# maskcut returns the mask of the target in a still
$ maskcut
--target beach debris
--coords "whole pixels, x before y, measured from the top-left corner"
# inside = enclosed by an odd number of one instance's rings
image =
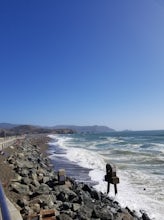
[[[40,213],[40,220],[51,220],[56,219],[55,216],[55,210],[53,209],[49,210],[41,210]]]
[[[58,174],[58,183],[61,185],[65,184],[66,178],[66,173],[65,169],[59,169]]]
[[[27,219],[28,220],[56,220],[55,214],[55,210],[53,209],[49,209],[51,210],[42,210],[41,209],[40,214],[33,214],[28,216]]]
[[[107,183],[107,194],[109,193],[110,189],[110,183],[114,185],[115,196],[117,193],[117,184],[119,183],[119,179],[116,175],[116,169],[115,165],[111,164],[106,164],[106,171],[105,180]]]

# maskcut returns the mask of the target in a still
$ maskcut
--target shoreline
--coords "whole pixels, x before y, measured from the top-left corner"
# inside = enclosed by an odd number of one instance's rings
[[[94,188],[84,183],[79,183],[67,176],[67,184],[63,185],[59,185],[56,170],[54,172],[54,167],[51,160],[47,157],[49,156],[47,151],[49,147],[48,143],[49,143],[51,139],[45,135],[34,135],[28,136],[20,143],[15,144],[15,146],[5,149],[5,154],[0,156],[0,161],[2,165],[2,159],[6,159],[8,162],[3,163],[3,165],[9,174],[10,178],[4,188],[7,196],[16,206],[20,211],[24,220],[30,215],[38,215],[42,209],[55,209],[56,219],[63,219],[67,220],[76,219],[85,219],[83,220],[95,219],[130,220],[150,220],[146,213],[142,213],[142,217],[138,217],[135,212],[130,210],[128,207],[122,208],[118,203],[113,201],[106,195],[96,191]],[[1,172],[0,177],[3,182],[3,176]]]

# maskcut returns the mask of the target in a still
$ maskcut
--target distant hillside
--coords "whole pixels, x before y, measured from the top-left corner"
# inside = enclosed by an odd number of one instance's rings
[[[10,129],[15,127],[19,125],[7,123],[0,123],[0,129]]]
[[[73,130],[65,128],[60,129],[50,128],[45,128],[37,126],[29,125],[18,125],[20,126],[16,126],[14,127],[13,125],[13,127],[9,129],[7,125],[7,127],[2,126],[1,128],[0,126],[0,137],[4,137],[4,135],[9,136],[17,135],[32,134],[51,134],[49,133],[54,134],[68,134],[73,133]]]
[[[96,125],[92,126],[82,126],[66,125],[59,125],[52,128],[62,129],[60,128],[66,128],[76,131],[78,133],[101,133],[110,132],[114,132],[115,130],[106,126],[100,126]]]
[[[84,126],[66,125],[61,125],[50,127],[46,127],[30,125],[19,125],[7,123],[0,123],[0,136],[4,136],[4,130],[6,135],[13,135],[32,134],[36,134],[43,133],[47,134],[52,133],[58,134],[79,133],[102,133],[111,132],[115,131],[115,130],[106,126],[96,126],[98,125],[90,126]]]

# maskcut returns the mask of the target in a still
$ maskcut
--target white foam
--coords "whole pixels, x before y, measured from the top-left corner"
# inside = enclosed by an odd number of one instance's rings
[[[54,134],[56,135],[50,135],[48,136],[56,141],[52,142],[51,141],[51,145],[56,145],[64,149],[67,149],[67,146],[70,141],[74,139],[73,138],[68,136],[60,135]]]
[[[139,210],[143,210],[148,213],[150,218],[156,220],[161,220],[164,213],[163,206],[163,202],[158,201],[154,196],[154,198],[150,198],[147,194],[148,194],[147,191],[142,191],[145,189],[136,188],[134,184],[132,188],[132,183],[129,182],[129,177],[128,173],[125,173],[118,171],[118,175],[120,179],[120,183],[121,184],[117,185],[118,191],[118,193],[115,197],[114,192],[114,188],[112,184],[110,187],[110,191],[109,195],[115,200],[119,202],[123,207],[128,207],[132,210],[136,211],[139,216],[141,214]],[[107,189],[107,183],[103,181],[104,172],[100,176],[100,172],[98,176],[94,175],[98,172],[92,172],[91,177],[92,175],[93,179],[97,181],[99,177],[99,184],[94,187],[98,190],[104,193],[105,193]]]
[[[48,156],[50,157],[48,158],[53,159],[57,157],[61,157],[61,158],[65,157],[65,154],[56,154],[54,153]]]
[[[164,144],[158,143],[152,143],[154,146],[153,150],[154,149],[155,151],[159,150],[158,151],[164,154]]]
[[[105,165],[105,161],[104,161],[103,157],[95,152],[90,151],[85,149],[79,148],[69,148],[69,149],[66,154],[66,156],[69,160],[77,163],[81,166],[86,168],[93,169],[103,170]]]
[[[111,144],[119,143],[123,143],[125,141],[121,139],[120,138],[112,137],[107,137],[108,142]]]
[[[133,209],[139,212],[142,209],[146,211],[153,220],[153,218],[155,219],[160,220],[163,218],[161,218],[164,213],[162,215],[163,206],[163,202],[158,201],[154,196],[153,198],[151,186],[154,187],[152,188],[156,187],[153,182],[150,187],[150,184],[149,186],[150,180],[151,179],[147,177],[149,176],[144,174],[138,171],[132,179],[131,178],[130,180],[131,176],[129,172],[118,172],[119,176],[120,176],[121,182],[119,186],[119,192],[117,200],[124,206],[128,206],[129,207],[133,210]],[[133,184],[134,182],[133,180],[134,178],[135,180],[137,176],[137,179],[140,183],[144,183],[143,185]],[[146,190],[143,190],[145,186]],[[150,195],[151,192],[151,197]]]
[[[157,179],[150,175],[150,173],[144,173],[139,170],[132,172],[133,168],[131,170],[129,165],[129,169],[123,170],[118,170],[118,175],[120,179],[120,184],[118,184],[118,193],[116,197],[114,194],[113,184],[112,186],[111,184],[110,195],[124,207],[128,206],[132,210],[136,210],[139,214],[141,209],[147,212],[151,219],[162,220],[164,213],[163,204],[163,200],[156,196],[156,192],[158,180],[158,177]],[[101,151],[94,152],[97,143],[91,142],[86,142],[85,148],[88,147],[88,149],[80,148],[80,147],[84,146],[84,143],[79,143],[78,149],[75,145],[74,139],[72,137],[59,135],[55,135],[52,137],[56,139],[54,144],[66,150],[66,154],[62,154],[62,158],[64,156],[71,161],[76,163],[82,167],[91,169],[89,175],[93,181],[99,183],[95,187],[99,191],[106,192],[107,184],[104,180],[106,161],[109,161],[109,156],[105,155],[100,155]],[[112,156],[114,160],[120,161],[120,166],[124,165],[129,160],[134,161],[134,165],[136,160],[146,160],[146,155],[140,155],[136,159],[135,155],[126,155],[122,154],[120,159],[120,155],[115,154],[113,155],[111,154],[114,148],[113,147],[104,153],[109,154],[112,159]],[[140,147],[139,143],[131,146],[131,151],[133,148],[133,151]],[[112,143],[117,142],[120,140],[109,138]],[[126,150],[130,149],[130,145],[126,145]],[[162,185],[162,184],[160,179],[159,184],[159,190]],[[158,146],[162,152],[163,146],[158,145]],[[98,144],[102,143],[100,141]],[[124,150],[124,148],[121,149]],[[143,189],[146,188],[146,190]]]

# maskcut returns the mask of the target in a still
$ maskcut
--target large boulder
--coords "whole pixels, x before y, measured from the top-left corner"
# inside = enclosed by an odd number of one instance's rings
[[[54,189],[57,196],[61,194],[62,193],[63,193],[65,197],[65,201],[66,200],[70,201],[77,197],[77,194],[73,191],[69,189],[66,185],[57,185],[59,186],[55,186]]]
[[[47,184],[41,183],[43,184],[41,184],[36,188],[36,192],[39,194],[49,194],[51,190]]]
[[[22,195],[29,195],[30,193],[29,186],[27,185],[21,184],[17,182],[13,183],[11,183],[11,189],[16,192]]]
[[[10,181],[15,182],[21,182],[22,178],[19,174],[15,174],[15,178],[14,178]]]
[[[78,210],[78,219],[85,220],[90,220],[92,216],[92,209],[87,206],[83,206],[85,205],[81,206]]]
[[[68,215],[63,213],[61,214],[58,216],[57,215],[57,220],[72,220],[72,218]]]
[[[96,205],[96,207],[95,205],[92,213],[92,217],[97,218],[99,218],[103,220],[113,220],[113,215],[111,211],[105,207],[102,208],[100,205]]]

